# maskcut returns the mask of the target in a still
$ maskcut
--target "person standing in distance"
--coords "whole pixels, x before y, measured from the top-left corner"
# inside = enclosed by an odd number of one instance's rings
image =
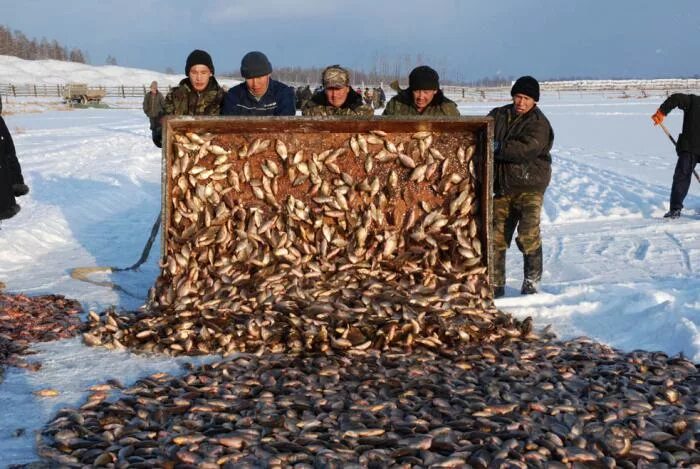
[[[681,108],[684,112],[682,131],[677,140],[676,147],[678,159],[675,167],[670,196],[670,208],[663,218],[679,219],[683,206],[683,202],[688,192],[693,171],[700,158],[700,95],[675,93],[668,97],[651,117],[655,125],[662,124],[666,115],[676,108]]]
[[[152,133],[152,139],[155,145],[159,146],[162,139],[160,120],[164,113],[164,107],[165,99],[158,89],[158,85],[157,81],[152,81],[149,91],[145,94],[142,107],[150,122],[150,129]]]
[[[540,231],[540,218],[546,189],[551,179],[551,150],[555,134],[547,118],[537,105],[540,97],[539,83],[532,76],[524,76],[517,79],[511,89],[512,103],[492,110],[487,114],[494,118],[494,188],[493,211],[493,262],[491,280],[495,299],[505,294],[505,274],[506,252],[517,227],[516,243],[524,258],[524,278],[520,294],[535,294],[543,272],[542,243]]]

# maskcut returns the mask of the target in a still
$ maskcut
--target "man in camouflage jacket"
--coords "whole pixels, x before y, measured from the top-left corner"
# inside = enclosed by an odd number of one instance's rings
[[[314,94],[301,111],[303,116],[371,116],[375,113],[371,107],[363,104],[362,96],[350,87],[350,81],[349,72],[339,65],[333,65],[326,68],[322,74],[322,82],[324,89]]]
[[[187,58],[185,70],[188,76],[180,82],[178,86],[172,89],[165,98],[164,111],[166,116],[195,115],[206,115],[215,116],[220,114],[221,107],[225,93],[214,77],[214,67],[211,57],[207,52],[200,50],[194,50]]]
[[[551,179],[551,160],[550,151],[553,145],[554,133],[548,120],[536,104],[539,99],[539,83],[533,77],[525,76],[516,80],[510,92],[514,103],[494,109],[488,114],[495,119],[494,143],[493,255],[492,282],[495,297],[503,296],[505,291],[505,268],[506,252],[517,226],[518,235],[515,242],[524,256],[524,279],[521,294],[535,294],[542,275],[542,243],[540,233],[540,217],[545,191]]]
[[[386,105],[383,115],[388,116],[460,116],[456,103],[445,97],[439,86],[439,76],[435,70],[427,66],[418,66],[409,75],[409,87],[405,90],[401,90]]]

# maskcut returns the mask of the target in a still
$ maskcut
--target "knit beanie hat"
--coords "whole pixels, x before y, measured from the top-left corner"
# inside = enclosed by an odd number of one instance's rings
[[[429,66],[419,66],[412,70],[409,75],[409,87],[412,91],[417,90],[439,90],[439,77],[437,72]]]
[[[203,65],[207,66],[210,70],[213,75],[214,73],[214,67],[211,56],[205,51],[197,49],[195,49],[188,56],[186,61],[185,74],[188,75],[191,67],[195,65]]]
[[[258,51],[253,51],[246,54],[241,61],[241,67],[240,69],[242,77],[246,79],[250,79],[266,75],[272,73],[272,66],[265,54]]]
[[[522,76],[515,81],[511,90],[511,96],[514,96],[516,94],[522,94],[528,96],[538,103],[540,95],[540,89],[539,84],[537,80],[531,76]]]

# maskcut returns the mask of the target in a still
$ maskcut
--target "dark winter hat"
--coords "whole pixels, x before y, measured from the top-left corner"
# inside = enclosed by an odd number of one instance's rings
[[[516,94],[522,94],[530,97],[537,102],[539,101],[540,93],[540,89],[539,84],[537,80],[531,76],[522,76],[515,81],[511,90],[511,96],[514,96]]]
[[[241,61],[241,74],[243,78],[248,79],[259,77],[272,73],[272,66],[265,54],[258,51],[253,51],[246,54]]]
[[[212,59],[210,55],[206,51],[195,49],[188,56],[186,61],[185,74],[188,75],[191,67],[195,65],[203,65],[207,66],[210,70],[213,75],[214,73],[214,67]]]
[[[409,88],[412,90],[439,90],[439,75],[435,70],[428,66],[418,66],[411,71],[409,75]]]

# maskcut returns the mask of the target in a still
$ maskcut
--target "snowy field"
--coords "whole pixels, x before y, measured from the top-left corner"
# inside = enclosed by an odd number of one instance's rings
[[[532,315],[536,327],[550,326],[562,340],[584,335],[624,350],[661,350],[671,355],[682,354],[700,363],[700,230],[700,189],[694,180],[681,219],[664,221],[676,153],[667,138],[649,119],[664,97],[613,99],[593,94],[543,94],[540,105],[555,129],[553,180],[547,193],[543,221],[545,271],[540,294],[527,297],[518,295],[522,276],[522,256],[514,245],[508,252],[506,295],[496,305],[520,318]],[[64,110],[55,103],[20,99],[4,102],[4,117],[12,133],[30,193],[19,200],[23,211],[0,226],[0,280],[6,283],[8,291],[35,295],[53,293],[80,300],[86,309],[101,311],[110,306],[132,310],[141,305],[158,272],[159,238],[147,263],[138,271],[92,277],[114,282],[124,287],[124,292],[73,280],[68,271],[76,267],[103,266],[129,266],[138,259],[160,208],[161,152],[151,144],[148,122],[137,100],[108,100],[113,109]],[[43,369],[34,373],[10,367],[0,388],[0,466],[36,461],[33,434],[61,407],[81,405],[88,387],[114,377],[126,385],[145,375],[159,371],[178,373],[183,360],[138,356],[82,346],[78,338],[35,346]],[[460,102],[462,114],[482,115],[503,102]],[[57,398],[36,398],[31,391],[50,387],[62,392]],[[680,129],[682,113],[676,110],[666,121],[674,134]]]

